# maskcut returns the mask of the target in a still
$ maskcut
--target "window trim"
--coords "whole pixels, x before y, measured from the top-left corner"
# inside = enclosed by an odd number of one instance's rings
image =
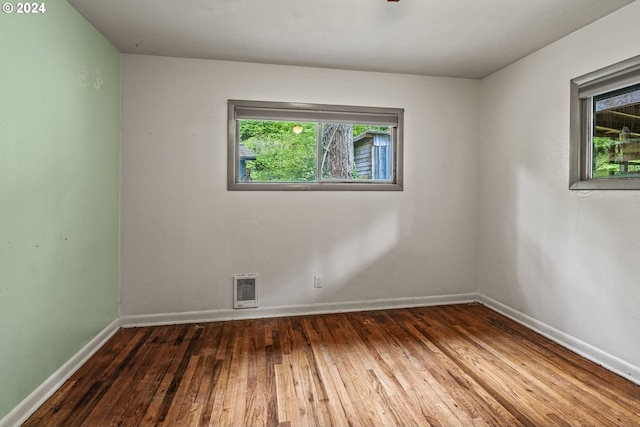
[[[366,107],[319,104],[239,100],[228,100],[228,123],[227,190],[270,190],[275,191],[288,190],[375,191],[403,191],[403,121],[404,109],[395,108]],[[239,165],[239,148],[240,144],[236,143],[236,137],[239,133],[239,120],[243,118],[259,119],[266,120],[336,122],[361,124],[382,124],[390,126],[392,143],[392,181],[369,181],[361,182],[333,180],[320,180],[312,182],[236,182]]]
[[[592,178],[592,147],[593,97],[602,94],[640,83],[640,55],[634,57],[581,76],[571,80],[570,93],[570,176],[569,189],[574,190],[640,190],[640,177],[614,178]]]

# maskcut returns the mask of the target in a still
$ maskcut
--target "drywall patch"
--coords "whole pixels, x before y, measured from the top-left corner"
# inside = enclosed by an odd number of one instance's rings
[[[103,73],[101,67],[96,66],[94,71],[88,71],[91,69],[85,64],[80,63],[76,65],[77,73],[77,78],[78,86],[82,88],[92,88],[99,91],[105,83]]]

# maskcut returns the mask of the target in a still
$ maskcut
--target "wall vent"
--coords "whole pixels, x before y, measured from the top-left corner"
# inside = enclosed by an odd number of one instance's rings
[[[236,274],[234,277],[234,308],[254,308],[259,306],[259,279],[257,274]]]

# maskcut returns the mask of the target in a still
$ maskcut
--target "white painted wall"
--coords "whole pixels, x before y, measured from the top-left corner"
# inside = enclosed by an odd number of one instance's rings
[[[236,272],[261,274],[261,307],[271,307],[367,300],[426,297],[477,292],[478,114],[480,86],[479,81],[144,56],[122,55],[121,312],[122,316],[228,309],[232,308],[232,277]],[[393,107],[405,108],[405,190],[401,192],[230,192],[226,190],[227,99],[244,99]],[[313,277],[317,272],[323,276],[324,289],[313,289]]]
[[[481,112],[482,131],[480,161],[479,292],[640,368],[640,191],[568,191],[569,107],[569,81],[573,78],[639,54],[640,26],[633,24],[640,20],[640,2],[636,2],[484,79],[481,84]]]

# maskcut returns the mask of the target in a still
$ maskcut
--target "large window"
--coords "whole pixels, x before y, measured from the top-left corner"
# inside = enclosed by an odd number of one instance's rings
[[[571,146],[570,189],[640,189],[640,56],[572,80],[571,89]]]
[[[384,108],[229,100],[228,147],[228,189],[233,190],[402,190],[402,140],[403,110],[396,108]]]

